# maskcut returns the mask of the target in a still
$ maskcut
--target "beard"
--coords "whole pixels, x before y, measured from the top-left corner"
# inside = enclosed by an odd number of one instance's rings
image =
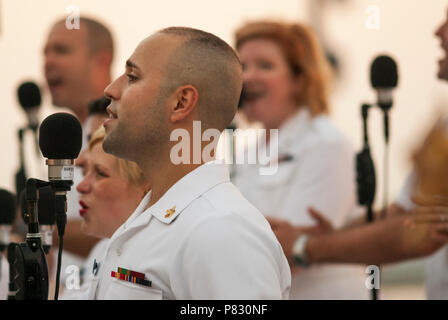
[[[103,142],[103,148],[105,152],[120,158],[138,163],[146,163],[150,160],[155,158],[160,152],[169,142],[169,134],[165,117],[165,113],[164,104],[160,98],[155,103],[146,106],[142,106],[146,111],[142,117],[141,113],[139,116],[135,115],[131,119],[127,117],[126,121],[118,119],[116,125],[107,132]]]

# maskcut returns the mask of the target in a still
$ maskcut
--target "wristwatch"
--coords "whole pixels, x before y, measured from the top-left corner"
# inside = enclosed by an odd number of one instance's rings
[[[299,266],[305,268],[309,267],[310,263],[309,264],[308,258],[306,254],[306,247],[308,239],[308,235],[304,234],[300,236],[299,236],[295,242],[292,250],[294,263]]]

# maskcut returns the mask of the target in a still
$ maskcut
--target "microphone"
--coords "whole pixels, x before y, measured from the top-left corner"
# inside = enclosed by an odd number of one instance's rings
[[[67,200],[66,195],[73,185],[74,171],[74,161],[78,156],[82,146],[82,130],[81,125],[77,118],[70,114],[66,113],[56,113],[46,118],[42,123],[39,130],[39,145],[48,166],[48,176],[50,184],[55,194],[54,209],[59,238],[59,247],[56,277],[55,296],[54,300],[58,300],[61,265],[63,242],[63,237],[65,230],[65,226],[67,219],[66,211],[67,207]]]
[[[19,86],[17,91],[18,95],[18,99],[21,106],[24,110],[26,114],[28,121],[28,127],[32,129],[35,132],[37,132],[38,124],[39,123],[38,116],[38,110],[41,104],[41,93],[39,88],[36,83],[32,82],[24,82]]]
[[[374,59],[371,65],[370,78],[371,86],[376,90],[377,94],[377,102],[380,108],[384,110],[389,110],[392,106],[393,103],[392,94],[393,89],[397,86],[398,82],[398,76],[397,65],[395,61],[390,56],[384,55],[380,55]]]
[[[398,85],[398,76],[397,65],[393,59],[386,55],[380,55],[373,60],[371,67],[370,76],[371,86],[377,91],[377,105],[383,110],[384,116],[384,133],[386,145],[389,141],[389,118],[388,113],[391,108],[393,103],[392,94],[393,89]]]
[[[42,241],[42,246],[45,253],[48,254],[49,250],[50,250],[53,243],[53,226],[55,223],[55,215],[54,208],[55,196],[54,192],[50,186],[44,186],[39,188],[38,210],[38,215],[39,231],[41,235]],[[21,192],[20,199],[23,219],[26,223],[29,219],[27,209],[27,204],[25,196],[25,192]]]
[[[16,207],[15,202],[15,196],[7,190],[0,189],[0,253],[5,250],[9,242],[9,238],[11,227],[14,222],[15,218],[15,211]]]
[[[39,87],[33,82],[24,82],[17,88],[17,94],[20,105],[25,112],[28,120],[28,125],[18,130],[19,148],[19,152],[20,166],[15,176],[16,189],[16,193],[18,196],[25,187],[26,183],[25,160],[23,140],[25,132],[30,128],[33,133],[36,153],[39,158],[40,154],[38,147],[37,135],[38,121],[38,112],[41,102],[41,95]]]
[[[73,183],[74,171],[74,160],[78,157],[82,144],[82,129],[80,123],[76,117],[67,113],[56,113],[47,117],[42,123],[39,130],[39,145],[48,166],[48,179],[55,193],[55,201],[56,223],[58,227],[59,237],[63,236],[66,219],[66,194],[70,189]]]

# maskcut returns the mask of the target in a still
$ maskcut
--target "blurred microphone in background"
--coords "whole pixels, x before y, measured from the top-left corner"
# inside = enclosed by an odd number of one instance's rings
[[[27,127],[33,131],[36,136],[39,122],[38,116],[38,112],[41,104],[41,93],[39,88],[37,84],[33,82],[24,82],[19,86],[17,91],[18,95],[18,99],[21,106],[25,112],[27,117],[28,123]]]
[[[389,124],[388,113],[393,104],[393,99],[392,92],[397,87],[398,81],[398,70],[396,62],[389,56],[385,55],[381,55],[376,57],[372,63],[370,73],[370,78],[371,86],[376,90],[377,96],[377,104],[384,113],[384,131],[386,144],[389,140]]]
[[[19,168],[16,173],[15,176],[16,194],[19,195],[25,187],[27,176],[25,166],[24,136],[28,130],[32,130],[35,150],[38,157],[40,156],[40,151],[38,147],[37,136],[37,130],[39,121],[38,117],[38,113],[41,103],[41,93],[37,84],[29,81],[19,85],[17,92],[18,100],[27,117],[27,123],[25,126],[18,129],[19,151]]]

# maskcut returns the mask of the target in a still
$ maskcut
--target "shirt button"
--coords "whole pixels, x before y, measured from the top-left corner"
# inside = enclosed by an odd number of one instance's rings
[[[119,248],[117,248],[116,251],[117,256],[121,256],[122,252],[123,251]]]

